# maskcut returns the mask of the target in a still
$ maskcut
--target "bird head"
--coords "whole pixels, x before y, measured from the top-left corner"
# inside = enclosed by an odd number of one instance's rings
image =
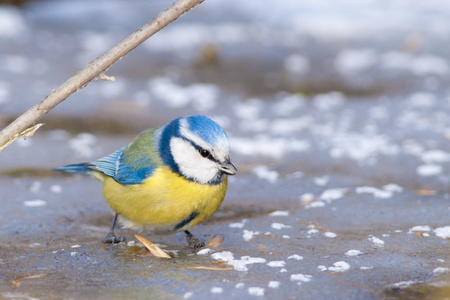
[[[209,184],[220,183],[223,179],[225,175],[235,175],[237,171],[236,167],[232,164],[230,159],[228,138],[224,130],[215,122],[203,115],[196,115],[173,120],[162,129],[160,145],[160,152],[164,163],[172,168],[173,171],[178,173],[187,179],[204,184]]]

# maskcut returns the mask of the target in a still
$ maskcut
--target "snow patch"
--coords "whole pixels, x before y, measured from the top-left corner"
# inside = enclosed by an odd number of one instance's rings
[[[24,206],[29,207],[39,207],[44,206],[48,203],[46,201],[39,199],[35,199],[37,200],[28,200],[23,202]]]
[[[303,256],[301,256],[297,254],[294,254],[290,256],[286,259],[302,260],[303,260]]]
[[[350,257],[353,256],[358,256],[363,254],[364,253],[358,250],[350,250],[346,252],[345,255]]]
[[[280,230],[283,229],[288,228],[292,228],[292,226],[283,224],[281,223],[272,223],[271,226],[274,229]]]
[[[278,281],[271,281],[268,283],[268,287],[271,288],[279,288],[281,283]]]
[[[263,258],[246,256],[242,256],[241,259],[234,259],[234,257],[232,253],[228,251],[224,251],[222,252],[218,252],[211,255],[212,258],[217,260],[221,260],[226,262],[231,265],[238,271],[247,271],[248,269],[246,266],[250,264],[261,263],[266,263],[266,260]]]
[[[446,227],[441,227],[437,228],[433,231],[435,234],[435,235],[444,239],[450,238],[450,226],[444,226]]]
[[[248,241],[252,239],[253,239],[253,237],[260,234],[258,231],[247,230],[243,230],[243,237],[244,241]]]
[[[371,242],[376,246],[382,247],[383,245],[384,247],[385,242],[382,240],[372,235],[370,235],[368,239]]]
[[[302,274],[293,274],[290,276],[290,280],[293,281],[308,282],[310,282],[312,279],[312,275]]]
[[[441,174],[443,170],[442,166],[434,164],[424,164],[426,165],[421,165],[416,169],[416,173],[421,176],[426,177],[435,176]]]
[[[265,289],[264,288],[256,287],[249,287],[248,290],[249,295],[256,296],[264,296],[265,292]]]
[[[329,267],[328,266],[328,271],[335,272],[344,272],[349,270],[350,268],[350,264],[344,261],[338,261],[333,264],[333,266]]]
[[[285,261],[270,261],[270,262],[266,264],[270,267],[283,267],[287,264],[286,263]]]
[[[289,211],[275,211],[271,213],[270,212],[269,216],[289,216]]]
[[[271,183],[275,183],[278,179],[279,178],[279,174],[277,171],[271,170],[266,166],[258,166],[252,169],[252,173],[256,175],[258,178],[266,180]]]
[[[348,190],[347,188],[337,188],[333,189],[328,189],[322,192],[322,193],[319,198],[324,201],[329,202],[342,198]]]

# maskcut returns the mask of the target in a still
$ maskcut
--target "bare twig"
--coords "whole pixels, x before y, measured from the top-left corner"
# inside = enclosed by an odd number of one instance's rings
[[[32,125],[55,106],[86,85],[97,76],[106,70],[125,55],[154,34],[179,17],[205,0],[179,0],[152,20],[99,57],[87,65],[87,66],[50,93],[47,97],[32,107],[5,128],[0,133],[0,151],[16,139]]]
[[[39,123],[27,128],[23,131],[15,134],[8,140],[7,139],[6,143],[0,146],[0,151],[2,150],[17,139],[21,137],[22,137],[25,139],[34,135],[34,134],[40,127],[44,125],[43,123]]]

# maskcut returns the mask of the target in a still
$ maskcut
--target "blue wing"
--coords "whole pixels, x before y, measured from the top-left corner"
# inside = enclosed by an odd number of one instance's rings
[[[88,164],[95,169],[105,174],[106,175],[114,178],[120,166],[120,158],[123,152],[124,148],[119,150],[118,150],[109,155],[92,162]]]
[[[128,148],[124,148],[91,163],[89,163],[97,167],[97,170],[113,178],[118,182],[125,185],[140,184],[141,182],[152,174],[156,166],[149,157],[144,156],[140,157],[133,156],[129,158],[124,153]]]

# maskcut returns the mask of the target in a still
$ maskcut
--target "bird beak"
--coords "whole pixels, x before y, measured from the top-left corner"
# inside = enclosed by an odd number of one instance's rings
[[[230,175],[235,175],[237,172],[237,168],[233,165],[229,159],[228,158],[225,162],[220,165],[219,169],[224,173]]]

